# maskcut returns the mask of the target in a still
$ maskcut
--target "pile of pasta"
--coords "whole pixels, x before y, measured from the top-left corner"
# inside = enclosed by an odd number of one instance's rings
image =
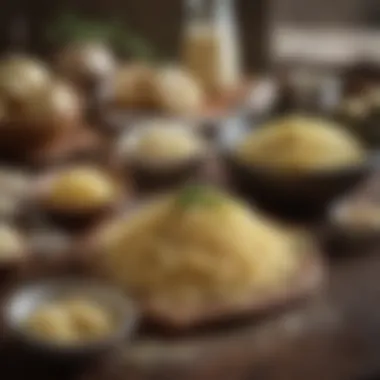
[[[281,171],[292,172],[302,172],[338,169],[362,163],[366,156],[366,152],[359,142],[347,131],[332,123],[309,117],[294,116],[279,120],[258,130],[251,133],[237,149],[237,155],[240,160],[251,165],[257,165]]]
[[[102,236],[101,249],[102,254],[101,267],[109,279],[126,292],[141,300],[172,305],[197,306],[211,303],[240,301],[253,296],[257,292],[265,294],[282,287],[297,271],[301,262],[298,247],[298,241],[293,234],[289,234],[262,216],[224,194],[218,193],[213,189],[189,189],[181,190],[179,194],[166,195],[144,206],[126,219],[110,226]]]

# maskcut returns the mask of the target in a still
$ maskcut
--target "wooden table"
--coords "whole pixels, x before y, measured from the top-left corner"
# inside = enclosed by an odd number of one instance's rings
[[[111,357],[81,370],[65,373],[62,368],[36,369],[34,363],[29,363],[4,345],[0,353],[0,371],[2,378],[16,380],[28,378],[74,380],[178,380],[246,380],[250,379],[271,380],[352,380],[380,371],[380,246],[373,249],[342,257],[330,257],[330,279],[325,288],[318,296],[295,309],[269,319],[254,321],[242,326],[185,337],[180,339],[140,334],[130,345]],[[372,184],[372,192],[379,188],[378,184]]]

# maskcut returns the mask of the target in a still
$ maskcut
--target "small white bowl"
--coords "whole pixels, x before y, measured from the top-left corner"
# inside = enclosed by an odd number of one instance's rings
[[[76,279],[71,278],[67,279],[46,280],[23,286],[15,291],[8,299],[5,304],[4,315],[5,324],[11,335],[23,348],[40,357],[52,359],[59,361],[76,361],[101,355],[116,347],[133,334],[138,318],[138,313],[133,303],[122,294],[112,288],[92,280]],[[73,295],[93,300],[111,312],[115,319],[116,325],[112,333],[105,337],[95,341],[88,342],[61,344],[51,341],[39,339],[26,331],[24,325],[27,319],[41,306],[51,301]]]

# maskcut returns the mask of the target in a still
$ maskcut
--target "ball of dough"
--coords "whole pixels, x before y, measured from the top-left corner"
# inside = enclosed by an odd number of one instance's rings
[[[47,129],[53,131],[62,127],[72,127],[77,126],[82,116],[82,102],[80,97],[73,87],[64,82],[57,81],[50,84],[40,91],[35,93],[34,96],[27,100],[23,105],[20,112],[16,115],[12,115],[12,119],[34,127],[37,131]]]
[[[5,99],[18,102],[22,102],[34,96],[35,92],[39,91],[49,83],[51,79],[51,76],[49,71],[44,64],[33,58],[25,56],[13,56],[3,60],[0,64],[0,93]]]
[[[124,66],[120,69],[116,75],[114,80],[112,100],[115,105],[124,108],[151,109],[155,108],[155,103],[152,91],[154,84],[155,77],[154,70],[146,64],[135,63]]]
[[[86,42],[69,44],[58,56],[58,65],[61,72],[66,76],[76,82],[81,82],[89,80],[100,80],[104,79],[110,75],[114,69],[115,65],[115,59],[110,49],[105,45],[100,43]]]
[[[198,113],[203,103],[204,97],[203,89],[193,76],[184,70],[176,67],[166,67],[159,70],[156,75],[154,94],[158,105],[161,110],[170,114],[179,115],[189,115]]]
[[[75,168],[69,169],[58,175],[53,180],[47,196],[47,204],[54,208],[71,210],[75,209],[84,210],[103,207],[112,203],[117,195],[116,185],[108,175],[100,170],[95,168],[86,168]]]

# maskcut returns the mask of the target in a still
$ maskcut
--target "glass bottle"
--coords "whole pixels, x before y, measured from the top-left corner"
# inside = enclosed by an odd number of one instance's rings
[[[182,62],[201,82],[206,90],[212,93],[218,93],[227,91],[237,87],[241,79],[240,52],[236,20],[234,10],[234,0],[185,0],[186,8],[185,22],[182,39]]]

